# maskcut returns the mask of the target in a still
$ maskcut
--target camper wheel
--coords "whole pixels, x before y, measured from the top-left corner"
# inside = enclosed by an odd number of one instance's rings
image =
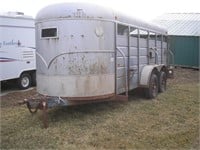
[[[20,89],[26,89],[30,87],[31,83],[31,76],[27,73],[22,73],[19,79],[18,80],[18,85]]]

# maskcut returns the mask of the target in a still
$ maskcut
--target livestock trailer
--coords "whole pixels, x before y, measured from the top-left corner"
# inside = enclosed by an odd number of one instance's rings
[[[144,88],[147,98],[155,98],[159,91],[164,92],[166,88],[166,83],[167,77],[172,71],[167,64],[168,58],[167,30],[158,26],[114,12],[113,10],[92,4],[82,3],[62,3],[48,6],[44,8],[38,13],[35,21],[36,33],[36,46],[37,54],[36,58],[37,78],[37,92],[46,97],[38,106],[38,108],[44,108],[63,105],[70,105],[114,99],[127,99],[129,91],[139,87]],[[28,108],[33,108],[31,103]]]
[[[36,82],[36,69],[35,46],[35,33],[34,20],[32,17],[24,15],[23,13],[19,12],[10,12],[0,15],[0,34],[1,32],[0,39],[0,73],[1,71],[0,77],[0,81],[2,82],[7,81],[13,79],[17,79],[19,87],[22,89],[24,89],[28,88],[31,84],[35,84]]]

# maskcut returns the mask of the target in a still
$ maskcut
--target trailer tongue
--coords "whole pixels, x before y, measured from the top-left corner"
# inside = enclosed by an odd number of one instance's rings
[[[105,98],[99,101],[94,99],[95,100],[82,101],[84,100],[77,100],[75,101],[64,99],[60,97],[53,97],[41,95],[39,95],[38,98],[35,98],[25,99],[22,101],[18,102],[19,105],[26,105],[28,109],[31,114],[36,114],[38,110],[41,110],[43,114],[43,123],[45,128],[49,127],[48,126],[48,119],[47,110],[51,108],[58,107],[68,106],[84,104],[92,103],[96,102],[113,101],[128,101],[128,96],[120,95],[114,96],[110,98]]]
[[[42,96],[42,94],[39,98],[25,99],[22,101],[17,103],[20,105],[26,104],[27,107],[30,113],[33,114],[37,113],[38,109],[42,110],[43,114],[43,123],[45,128],[49,127],[48,126],[47,113],[47,109],[50,108],[60,106],[67,106],[67,102],[61,98],[59,97],[54,97]]]

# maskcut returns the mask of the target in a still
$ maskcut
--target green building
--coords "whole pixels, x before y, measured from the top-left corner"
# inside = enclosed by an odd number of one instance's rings
[[[158,24],[168,29],[169,39],[169,47],[172,51],[174,54],[174,65],[176,66],[180,66],[194,68],[198,68],[199,70],[200,62],[199,64],[200,46],[200,13],[168,13],[159,17],[155,20],[154,21]]]

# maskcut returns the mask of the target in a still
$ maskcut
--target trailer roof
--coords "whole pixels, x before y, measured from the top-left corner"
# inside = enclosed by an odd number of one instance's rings
[[[50,20],[54,20],[59,18],[62,19],[62,18],[69,19],[101,19],[113,21],[116,21],[135,26],[136,27],[144,29],[147,29],[153,32],[155,32],[163,34],[167,34],[167,30],[164,28],[152,23],[148,23],[139,19],[127,16],[112,10],[112,9],[97,5],[93,4],[85,3],[59,3],[61,4],[56,4],[48,6],[39,11],[36,17],[36,23],[39,22]]]

